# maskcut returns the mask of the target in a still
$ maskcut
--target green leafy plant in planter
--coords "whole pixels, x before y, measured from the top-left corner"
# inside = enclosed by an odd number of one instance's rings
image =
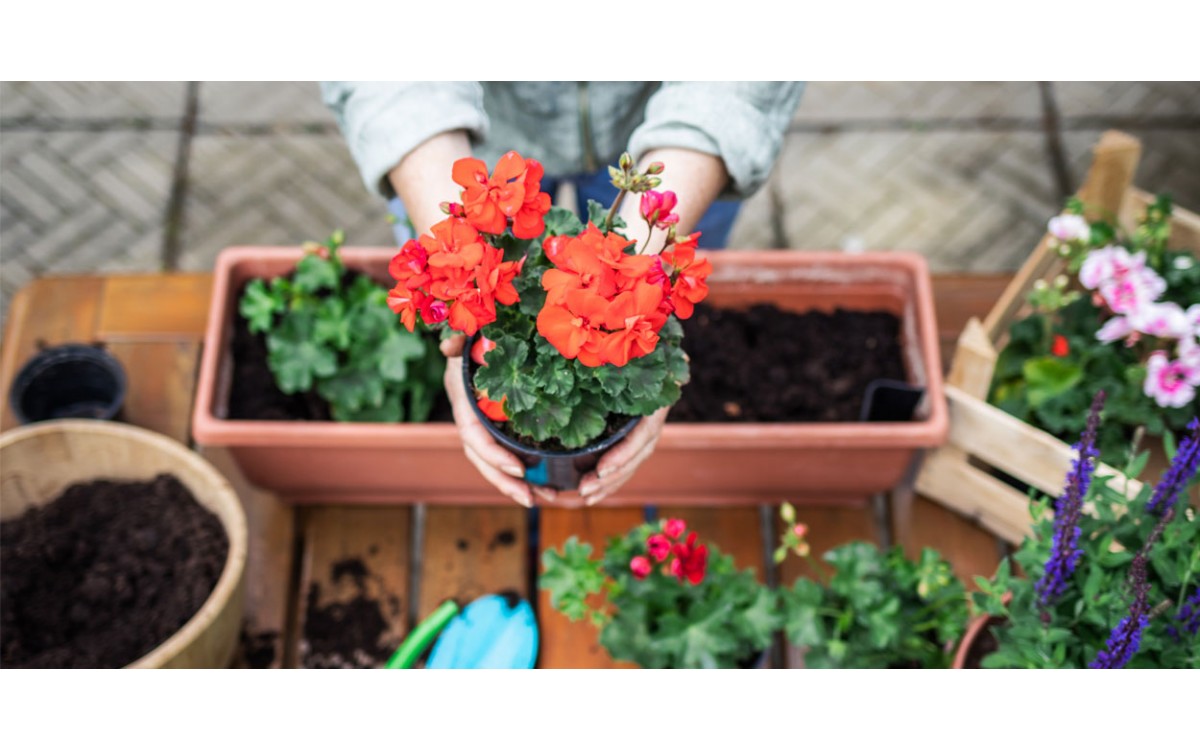
[[[251,332],[265,334],[270,368],[279,389],[286,394],[314,391],[329,403],[333,418],[340,421],[369,422],[427,421],[441,387],[444,363],[435,342],[427,333],[407,331],[387,306],[388,291],[364,274],[346,270],[338,254],[345,237],[339,229],[322,245],[309,243],[293,274],[268,280],[254,279],[247,285],[238,308]]]
[[[1065,212],[1050,221],[1049,231],[1057,252],[1067,261],[1067,273],[1049,284],[1039,281],[1029,297],[1034,312],[1012,324],[1007,345],[999,354],[989,400],[1000,408],[1067,441],[1082,433],[1090,395],[1099,389],[1107,392],[1106,422],[1110,427],[1099,438],[1102,461],[1116,466],[1123,463],[1135,429],[1142,426],[1150,435],[1181,434],[1188,421],[1200,412],[1200,303],[1200,264],[1191,252],[1167,249],[1172,203],[1165,195],[1150,206],[1131,235],[1123,236],[1116,224],[1105,221],[1088,222],[1083,216],[1085,206],[1077,199],[1068,200]]]
[[[953,646],[962,635],[967,617],[966,591],[947,562],[931,549],[923,549],[917,561],[908,560],[899,546],[885,552],[869,542],[851,542],[828,551],[823,557],[831,573],[814,562],[806,538],[807,526],[796,523],[794,507],[785,503],[780,511],[787,528],[774,558],[781,563],[790,552],[806,559],[815,578],[801,578],[781,593],[785,632],[791,643],[805,649],[804,662],[808,668],[879,668],[902,667],[943,668],[950,666]]]
[[[549,592],[552,606],[573,621],[587,619],[600,629],[600,642],[615,659],[631,661],[648,668],[730,668],[751,666],[768,647],[781,622],[775,594],[756,580],[753,570],[739,570],[731,557],[698,542],[696,532],[688,533],[683,520],[671,519],[640,525],[622,537],[611,538],[601,559],[592,558],[592,546],[571,537],[561,551],[549,548],[544,554],[539,586]]]
[[[1010,561],[1005,559],[992,579],[976,578],[981,591],[972,596],[976,610],[997,619],[991,629],[999,646],[980,661],[984,668],[1122,668],[1200,668],[1200,523],[1187,501],[1200,471],[1200,418],[1189,423],[1189,432],[1179,446],[1167,445],[1173,463],[1155,486],[1145,485],[1132,501],[1125,496],[1123,482],[1093,481],[1098,453],[1098,431],[1102,392],[1095,400],[1063,493],[1052,503],[1042,496],[1030,503],[1034,527],[1012,559],[1029,577],[1015,576]],[[1145,452],[1125,465],[1125,476],[1136,476],[1143,469],[1148,456]]]

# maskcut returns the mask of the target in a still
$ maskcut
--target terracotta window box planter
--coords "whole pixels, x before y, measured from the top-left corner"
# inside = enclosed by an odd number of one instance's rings
[[[619,495],[605,503],[706,504],[784,500],[858,498],[896,486],[919,451],[943,443],[949,424],[943,394],[930,279],[924,259],[916,254],[761,251],[709,253],[714,265],[709,302],[719,306],[746,306],[765,301],[793,311],[845,309],[890,311],[900,317],[908,382],[927,389],[914,421],[901,423],[724,424],[667,424],[653,455]],[[193,422],[193,436],[200,445],[227,448],[249,479],[293,502],[405,502],[503,504],[511,502],[486,483],[465,457],[454,424],[361,424],[227,420],[226,415],[231,363],[228,354],[237,292],[250,277],[269,278],[289,272],[303,254],[299,248],[228,248],[218,257]],[[394,248],[343,248],[344,263],[384,282]],[[561,495],[559,505],[578,505],[577,494]]]

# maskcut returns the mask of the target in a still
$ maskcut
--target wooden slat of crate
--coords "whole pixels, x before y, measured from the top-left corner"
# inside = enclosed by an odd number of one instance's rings
[[[211,274],[190,273],[159,275],[121,275],[105,277],[105,293],[99,310],[96,330],[98,337],[109,340],[136,338],[141,339],[199,339],[203,337],[208,314],[212,283]]]
[[[92,343],[96,338],[97,313],[104,291],[103,279],[99,277],[52,277],[36,280],[19,291],[10,303],[0,363],[0,430],[10,429],[18,425],[11,411],[8,397],[13,379],[22,365],[43,346],[52,346],[65,343]]]
[[[630,667],[629,663],[615,663],[598,643],[598,631],[590,624],[584,621],[572,623],[550,606],[549,595],[544,591],[539,593],[539,621],[540,635],[539,668],[591,668]],[[593,545],[595,554],[601,554],[605,543],[609,537],[620,535],[642,522],[643,512],[641,508],[593,508],[578,510],[543,508],[540,513],[540,533],[539,568],[541,552],[549,548],[560,548],[570,536],[574,536]]]
[[[295,640],[285,652],[288,666],[331,666],[330,653],[317,653],[312,647],[312,611],[328,612],[329,608],[356,603],[372,609],[376,606],[384,624],[376,642],[380,653],[353,666],[381,666],[406,635],[409,588],[410,528],[410,508],[319,506],[300,510],[297,520],[301,529],[302,548],[299,584],[294,601]],[[350,574],[336,575],[360,565],[367,574],[359,580]]]
[[[289,619],[293,606],[292,577],[294,568],[296,533],[294,508],[281,502],[271,493],[265,492],[252,485],[244,476],[227,450],[222,448],[202,447],[198,452],[219,470],[232,485],[240,498],[246,514],[248,534],[248,552],[245,571],[245,605],[242,639],[234,666],[249,668],[280,668],[284,666],[285,645],[294,641],[289,635]]]
[[[426,510],[424,538],[421,560],[418,618],[424,618],[446,599],[453,598],[465,605],[480,596],[511,591],[526,599],[530,598],[528,560],[528,511],[515,505],[511,507],[431,507]]]

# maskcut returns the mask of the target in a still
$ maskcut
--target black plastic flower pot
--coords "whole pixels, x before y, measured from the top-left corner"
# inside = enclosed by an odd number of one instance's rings
[[[27,423],[66,418],[114,419],[120,411],[127,389],[126,375],[119,361],[101,348],[78,344],[68,344],[46,349],[31,358],[17,374],[10,391],[10,404],[17,419],[22,423]]]
[[[463,354],[463,372],[464,384],[473,410],[490,434],[506,449],[518,457],[525,466],[525,479],[529,484],[561,490],[576,490],[583,476],[594,470],[604,453],[626,437],[640,421],[640,417],[632,418],[617,430],[600,441],[583,448],[567,451],[551,451],[534,448],[517,441],[484,414],[478,404],[473,383],[474,364],[469,355],[476,336],[472,336],[466,342]]]

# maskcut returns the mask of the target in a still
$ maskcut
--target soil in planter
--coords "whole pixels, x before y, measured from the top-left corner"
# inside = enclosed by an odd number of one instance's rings
[[[964,669],[982,669],[982,660],[999,648],[999,643],[993,631],[993,627],[989,625],[981,630],[968,651],[964,664]]]
[[[849,311],[793,313],[764,303],[745,310],[720,309],[700,303],[690,319],[681,321],[685,332],[683,345],[690,358],[691,380],[669,414],[669,422],[858,422],[867,385],[878,378],[906,381],[900,341],[900,321],[893,313]]]
[[[268,352],[265,333],[251,333],[247,321],[239,314],[234,314],[231,348],[233,368],[228,408],[229,418],[235,420],[332,421],[329,404],[315,392],[286,395],[278,388],[268,363]],[[450,404],[444,393],[438,392],[428,422],[448,422],[453,420]],[[356,272],[347,271],[346,283],[351,283],[356,276]],[[239,289],[236,299],[241,300],[245,289],[245,284]]]
[[[333,563],[331,571],[332,582],[336,586],[346,579],[353,585],[355,595],[347,600],[320,605],[321,589],[320,584],[312,583],[308,589],[301,658],[304,668],[372,668],[383,664],[400,644],[382,643],[390,627],[379,601],[368,596],[366,583],[370,573],[361,558],[348,558]],[[389,602],[393,609],[398,611],[399,603],[398,599]]]
[[[136,661],[178,631],[202,606],[220,578],[228,553],[228,540],[219,519],[195,501],[188,489],[173,476],[163,474],[148,482],[97,481],[73,485],[54,501],[0,524],[0,665],[21,668],[120,668]]]

